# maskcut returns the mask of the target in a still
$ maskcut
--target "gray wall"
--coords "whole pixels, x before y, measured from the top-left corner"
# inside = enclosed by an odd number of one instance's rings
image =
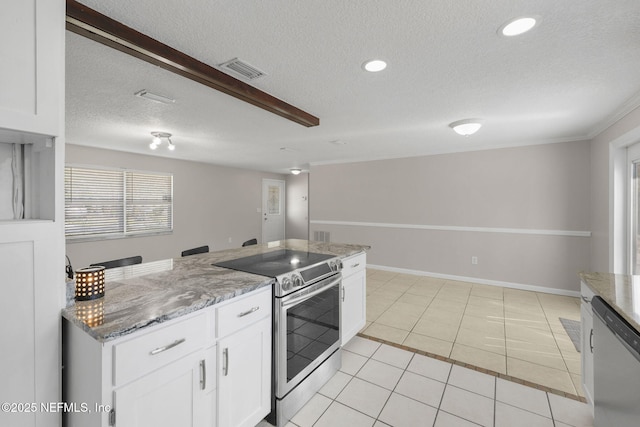
[[[311,201],[310,208],[311,230],[331,231],[331,241],[370,244],[373,248],[368,255],[368,264],[463,278],[483,279],[488,282],[570,291],[579,290],[578,271],[589,269],[590,245],[590,143],[574,142],[346,164],[314,166],[311,172],[310,187]],[[477,266],[470,263],[473,256],[478,258]]]
[[[309,190],[308,186],[309,178],[309,173],[302,173],[298,175],[287,175],[286,182],[286,218],[285,233],[287,239],[308,239],[308,233],[309,227],[308,220]]]
[[[66,250],[74,268],[86,267],[91,263],[142,254],[144,262],[180,256],[181,250],[207,244],[212,251],[240,246],[244,240],[256,237],[260,240],[261,232],[261,215],[257,210],[261,205],[262,178],[285,179],[282,175],[251,171],[192,162],[106,150],[66,144],[66,164],[94,165],[160,172],[172,172],[174,177],[174,230],[172,234],[149,237],[138,237],[79,243],[67,243]]]

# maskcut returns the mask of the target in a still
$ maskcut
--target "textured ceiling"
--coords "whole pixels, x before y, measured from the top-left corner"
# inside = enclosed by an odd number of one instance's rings
[[[307,128],[67,31],[66,132],[69,143],[283,173],[294,167],[309,168],[309,164],[375,159],[587,139],[592,137],[640,103],[640,1],[636,0],[433,0],[429,1],[389,0],[348,1],[340,0],[192,0],[185,2],[174,0],[80,0],[88,6],[214,67],[237,56],[268,74],[250,84],[320,118],[320,126]],[[512,17],[537,14],[543,21],[531,32],[515,38],[498,37],[497,28]],[[484,127],[472,137],[461,137],[448,128],[450,122],[471,117],[484,118]],[[152,131],[172,132],[177,149],[170,153],[162,147],[152,153],[148,148]],[[177,99],[174,104],[164,105],[133,96],[141,88]],[[364,73],[361,64],[371,58],[383,58],[390,65],[382,73]]]

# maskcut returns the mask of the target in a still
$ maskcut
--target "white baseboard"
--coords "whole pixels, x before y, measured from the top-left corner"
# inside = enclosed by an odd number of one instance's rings
[[[439,278],[443,279],[470,282],[493,286],[497,286],[521,290],[531,291],[573,297],[580,297],[580,291],[572,291],[563,289],[542,287],[540,286],[515,283],[469,277],[429,272],[424,271],[393,267],[370,264],[368,262],[367,268],[400,273]],[[578,280],[576,275],[576,282]]]

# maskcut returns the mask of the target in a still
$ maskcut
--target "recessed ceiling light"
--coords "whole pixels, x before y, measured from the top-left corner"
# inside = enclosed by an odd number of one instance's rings
[[[453,122],[449,126],[457,133],[464,136],[468,136],[473,134],[477,132],[481,128],[483,121],[480,119],[466,119]]]
[[[377,59],[373,59],[375,60],[371,60],[367,61],[362,65],[363,69],[369,72],[378,72],[383,70],[386,68],[387,64],[385,61]]]
[[[508,37],[515,36],[522,34],[529,31],[535,27],[540,21],[539,17],[528,16],[526,17],[520,17],[512,19],[507,22],[501,26],[498,30],[498,34],[504,36]]]

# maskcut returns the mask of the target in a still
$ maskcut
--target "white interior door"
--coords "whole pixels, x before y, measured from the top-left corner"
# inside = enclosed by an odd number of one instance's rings
[[[279,180],[263,179],[262,188],[262,243],[285,239],[285,182]]]

